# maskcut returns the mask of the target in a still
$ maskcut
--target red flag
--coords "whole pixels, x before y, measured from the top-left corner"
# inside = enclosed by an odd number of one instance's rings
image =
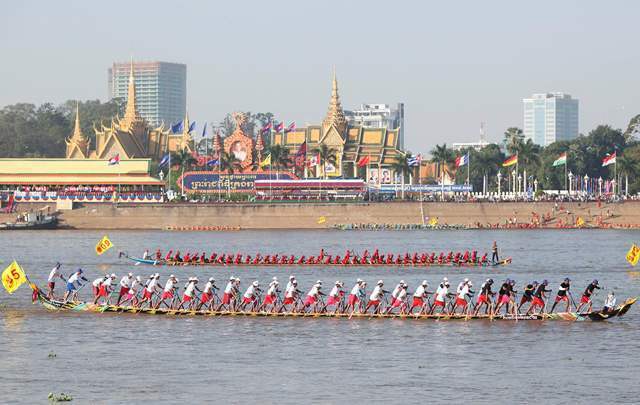
[[[364,167],[368,165],[370,161],[370,156],[364,156],[366,157],[362,157],[357,163],[357,166],[360,167]]]
[[[306,156],[306,141],[305,140],[300,146],[296,154],[294,159],[296,167],[300,168],[304,167]]]
[[[617,152],[614,152],[613,154],[605,156],[602,161],[602,167],[608,166],[608,165],[616,163],[616,156]]]

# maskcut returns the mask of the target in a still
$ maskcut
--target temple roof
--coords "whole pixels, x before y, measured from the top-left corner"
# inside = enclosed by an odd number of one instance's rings
[[[332,85],[332,92],[327,114],[322,124],[325,134],[331,126],[334,126],[339,133],[343,136],[347,126],[347,122],[341,104],[338,91],[338,84],[336,74],[334,69]]]
[[[120,127],[125,131],[130,130],[134,123],[144,120],[139,114],[136,107],[136,103],[135,96],[136,95],[135,88],[134,71],[133,60],[131,63],[131,68],[129,77],[128,90],[127,102],[124,116],[119,122]]]

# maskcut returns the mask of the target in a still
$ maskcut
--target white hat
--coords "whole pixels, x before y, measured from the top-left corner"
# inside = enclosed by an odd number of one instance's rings
[[[343,283],[341,281],[337,280],[335,283],[335,285],[340,285]]]
[[[405,281],[404,280],[400,280],[399,284],[405,284]]]
[[[128,273],[128,277],[133,277],[133,273],[129,272],[131,273]]]
[[[422,282],[422,286],[427,286],[428,284],[427,280],[423,280]]]
[[[209,279],[210,282],[215,282],[215,278],[211,277]]]
[[[322,285],[317,283],[313,286],[317,288],[317,289],[321,289],[322,287]]]
[[[193,280],[191,281],[198,282],[199,281],[197,277],[193,277]]]
[[[362,279],[358,278],[356,282],[357,283],[361,283],[364,281]]]
[[[444,277],[443,280],[443,282],[448,282],[449,281],[447,277]]]
[[[112,278],[116,278],[116,276],[113,272],[110,276]]]
[[[320,284],[321,286],[322,282],[321,280],[317,280],[316,283],[316,284]]]
[[[383,285],[384,284],[383,280],[378,280],[377,283],[379,285]]]
[[[272,278],[273,281],[277,281],[279,279],[275,276],[273,277]]]
[[[464,278],[463,282],[467,283],[468,281],[469,283],[469,279],[468,278]]]
[[[136,276],[136,280],[139,282],[143,281],[142,280],[140,276]]]
[[[176,275],[172,274],[168,277],[171,278],[175,278],[175,276]]]
[[[255,287],[259,286],[259,282],[257,281],[255,281],[251,284]]]
[[[233,276],[232,275],[229,279],[229,281],[235,281],[235,277]]]
[[[289,280],[294,280],[295,278],[295,276],[294,275],[290,275],[289,278]]]
[[[296,284],[296,286],[298,282],[296,282],[298,281],[294,279],[293,281],[292,279],[292,284]]]
[[[471,287],[474,285],[470,282],[468,282],[468,286]]]

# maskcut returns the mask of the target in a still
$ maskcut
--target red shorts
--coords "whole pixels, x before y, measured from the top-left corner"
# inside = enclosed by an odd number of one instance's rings
[[[152,299],[152,292],[147,289],[144,290],[143,298],[146,299]]]
[[[510,296],[508,295],[502,295],[499,300],[499,303],[502,304],[508,304],[510,301]]]
[[[185,295],[183,295],[183,300],[181,301],[186,302],[191,301],[193,297]]]
[[[481,295],[478,297],[477,304],[490,304],[490,300],[488,295]]]
[[[55,286],[55,282],[48,282],[48,285],[49,289],[53,290]]]
[[[243,302],[244,304],[248,304],[252,303],[255,299],[255,297],[243,297]]]
[[[125,301],[132,300],[134,297],[134,295],[130,293],[127,293],[123,295],[123,297]]]
[[[119,292],[119,296],[121,297],[128,293],[128,292],[130,288],[128,287],[121,287]]]
[[[415,307],[421,307],[424,305],[424,301],[423,298],[417,297],[413,297],[412,306]]]
[[[545,305],[543,300],[537,297],[533,297],[533,298],[532,302],[531,307],[544,307]]]
[[[336,305],[340,303],[341,299],[341,297],[337,296],[330,296],[327,300],[327,306],[332,305]]]
[[[268,295],[265,297],[264,304],[265,305],[267,305],[274,304],[276,300],[276,296],[274,295]]]
[[[566,296],[556,296],[555,301],[556,303],[562,301],[568,301],[568,296],[564,295]]]
[[[458,306],[466,307],[468,303],[467,302],[464,298],[459,298],[459,296],[456,300],[455,305]]]
[[[283,300],[283,305],[286,305],[293,304],[295,300],[294,299],[293,297],[285,297],[284,302]]]
[[[224,305],[230,304],[231,300],[231,294],[229,293],[224,293],[222,301],[222,304],[226,304]]]
[[[590,301],[590,297],[588,297],[585,295],[583,295],[580,302],[585,304],[589,304],[591,300]]]
[[[399,299],[395,298],[397,299],[394,299],[391,305],[392,308],[401,307],[399,306],[403,305],[403,301]]]
[[[367,305],[367,307],[372,307],[377,306],[381,303],[380,302],[379,300],[370,300]]]
[[[317,302],[317,298],[314,296],[307,296],[304,302],[305,307],[306,306],[309,306],[314,304]]]
[[[202,293],[201,298],[200,300],[203,304],[208,302],[212,299],[213,295],[210,293]]]
[[[108,292],[107,291],[106,286],[101,286],[99,289],[98,296],[101,297],[106,297],[108,296]]]
[[[173,291],[164,291],[161,296],[161,300],[170,299],[174,298],[173,297]]]
[[[348,298],[348,305],[353,306],[355,306],[358,301],[358,297],[356,295],[350,294]]]
[[[441,307],[445,307],[445,302],[443,301],[436,300],[434,303],[434,307],[440,306]]]

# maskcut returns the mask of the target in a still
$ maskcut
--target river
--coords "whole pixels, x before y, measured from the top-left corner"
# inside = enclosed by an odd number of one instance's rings
[[[69,392],[77,403],[205,403],[209,402],[228,403],[392,403],[401,402],[462,403],[637,403],[640,396],[638,384],[640,305],[634,306],[626,317],[607,322],[450,322],[371,319],[322,319],[171,317],[142,315],[51,312],[30,303],[30,289],[25,285],[12,295],[0,292],[0,340],[3,350],[0,372],[3,389],[1,403],[45,403],[48,392]],[[56,261],[62,262],[65,273],[82,266],[91,281],[105,271],[121,274],[131,271],[144,276],[159,270],[164,281],[171,270],[181,277],[214,275],[220,287],[231,274],[241,277],[244,288],[254,278],[265,284],[276,275],[283,283],[290,273],[295,273],[304,291],[318,278],[329,284],[341,278],[349,289],[358,277],[368,280],[370,288],[379,278],[392,288],[401,278],[408,282],[410,292],[424,278],[433,285],[446,275],[455,287],[462,277],[469,277],[477,287],[488,276],[500,281],[509,276],[520,283],[548,278],[554,291],[563,277],[571,277],[575,298],[594,277],[606,288],[595,297],[595,307],[600,307],[608,290],[614,290],[619,298],[640,295],[640,280],[623,257],[632,242],[640,242],[639,231],[566,230],[510,231],[328,231],[154,232],[113,231],[108,234],[116,247],[99,258],[92,249],[104,233],[93,231],[0,232],[0,258],[5,266],[15,257],[33,281],[44,286],[48,272]],[[374,269],[306,268],[302,269],[254,268],[157,268],[130,265],[117,257],[120,249],[139,256],[144,249],[177,248],[184,251],[269,252],[316,255],[320,248],[343,255],[345,248],[360,250],[376,248],[397,253],[418,250],[488,250],[494,238],[499,243],[502,256],[513,256],[513,265],[492,269]]]

